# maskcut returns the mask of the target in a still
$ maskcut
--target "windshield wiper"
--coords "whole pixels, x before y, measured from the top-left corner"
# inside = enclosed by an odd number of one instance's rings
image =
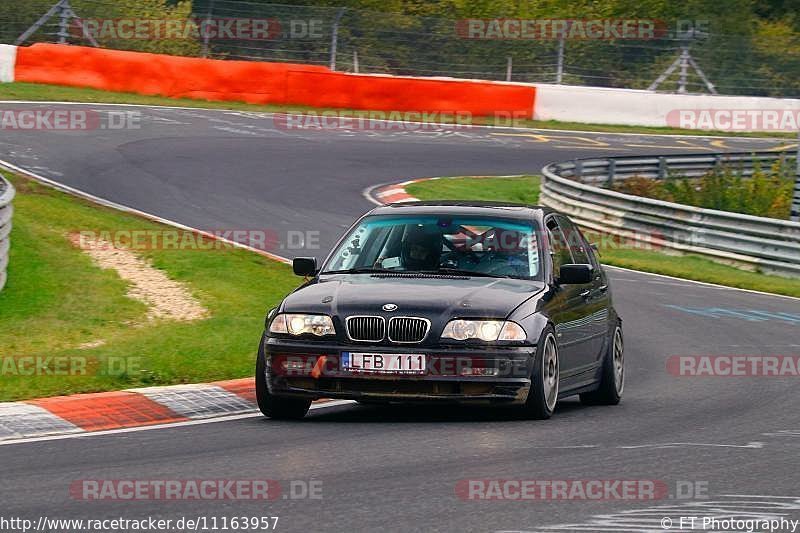
[[[392,272],[385,269],[380,268],[368,267],[358,267],[356,268],[347,269],[339,270],[330,270],[321,272],[321,274],[351,274],[374,273],[381,273]]]
[[[402,274],[413,275],[413,274],[436,275],[452,275],[473,277],[506,278],[513,278],[513,276],[494,274],[463,269],[451,268],[444,267],[436,270],[394,270],[369,267],[359,267],[348,269],[323,271],[319,274]]]
[[[434,270],[418,271],[419,273],[428,274],[445,274],[466,276],[473,277],[509,278],[512,277],[507,275],[494,274],[463,269],[444,267]]]

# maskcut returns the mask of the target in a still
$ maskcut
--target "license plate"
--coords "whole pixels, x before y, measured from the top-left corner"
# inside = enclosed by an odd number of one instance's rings
[[[392,354],[370,353],[360,353],[344,352],[342,355],[342,370],[358,373],[412,374],[424,374],[426,367],[426,356],[422,354]]]

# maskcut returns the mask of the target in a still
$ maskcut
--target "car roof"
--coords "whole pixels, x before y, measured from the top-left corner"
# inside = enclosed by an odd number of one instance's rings
[[[477,201],[409,201],[393,203],[375,208],[368,214],[375,215],[401,214],[416,215],[438,215],[481,216],[499,216],[512,218],[529,219],[533,218],[537,220],[554,211],[548,207],[535,205],[507,202]]]

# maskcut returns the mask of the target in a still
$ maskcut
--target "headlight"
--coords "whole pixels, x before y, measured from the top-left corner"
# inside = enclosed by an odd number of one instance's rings
[[[457,319],[449,322],[444,329],[441,337],[457,340],[462,340],[477,339],[488,342],[497,341],[524,341],[527,337],[526,333],[520,325],[510,321],[492,320],[467,320]]]
[[[335,335],[335,329],[332,321],[330,317],[326,315],[292,314],[278,314],[272,321],[269,328],[270,333],[287,334],[297,336],[305,334],[312,334],[318,336]]]
[[[279,308],[275,307],[269,310],[266,316],[265,321],[265,329],[269,330],[269,326],[272,319],[275,315],[278,309]]]

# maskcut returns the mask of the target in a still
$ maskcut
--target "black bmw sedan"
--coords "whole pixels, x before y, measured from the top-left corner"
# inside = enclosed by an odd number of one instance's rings
[[[349,229],[320,268],[314,258],[295,258],[293,269],[307,281],[269,312],[257,359],[256,388],[259,408],[271,418],[302,418],[313,400],[323,398],[353,399],[363,403],[416,402],[448,402],[510,405],[532,418],[549,419],[559,399],[576,395],[586,404],[618,404],[625,379],[621,321],[612,304],[608,280],[590,244],[568,217],[543,207],[481,202],[410,202],[379,207],[364,215]]]

